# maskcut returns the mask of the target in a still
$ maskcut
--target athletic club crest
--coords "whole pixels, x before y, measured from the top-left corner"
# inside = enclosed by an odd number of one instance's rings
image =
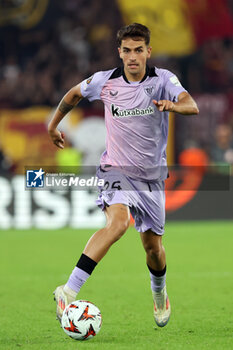
[[[147,86],[143,88],[145,89],[144,90],[146,94],[146,95],[150,97],[153,96],[154,92],[154,87],[152,86]]]
[[[111,192],[107,192],[106,195],[109,201],[111,201],[113,198],[115,194],[115,191]]]

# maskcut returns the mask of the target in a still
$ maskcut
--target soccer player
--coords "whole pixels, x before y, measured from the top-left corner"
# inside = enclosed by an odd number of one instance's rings
[[[146,253],[146,261],[149,270],[154,307],[154,316],[156,324],[161,327],[166,325],[170,317],[171,309],[166,289],[166,261],[165,252],[162,242],[165,220],[165,205],[164,182],[168,175],[166,164],[166,150],[168,131],[168,117],[169,111],[186,115],[198,114],[198,108],[195,102],[188,92],[182,87],[177,77],[168,70],[147,66],[147,60],[151,57],[150,36],[150,31],[145,25],[134,23],[120,29],[117,34],[118,48],[119,54],[124,66],[106,71],[97,72],[91,77],[70,89],[62,99],[49,125],[48,130],[53,143],[60,148],[64,148],[64,137],[57,129],[58,124],[67,113],[83,98],[88,98],[90,102],[99,99],[103,101],[105,109],[105,120],[107,132],[106,149],[101,157],[99,169],[97,175],[105,180],[105,185],[100,190],[97,203],[106,215],[106,226],[94,233],[87,243],[81,256],[65,285],[57,287],[54,293],[57,306],[57,315],[59,320],[66,305],[75,300],[78,292],[114,242],[121,238],[128,228],[130,220],[130,211],[135,220],[135,229],[140,232],[142,243]]]

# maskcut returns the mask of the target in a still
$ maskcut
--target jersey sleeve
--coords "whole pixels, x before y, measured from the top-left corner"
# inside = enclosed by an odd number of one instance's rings
[[[181,84],[179,80],[176,75],[169,71],[168,70],[164,70],[164,98],[173,102],[177,102],[178,101],[178,97],[181,92],[187,92]]]
[[[111,75],[113,71],[114,70],[109,70],[111,71],[102,71],[94,73],[92,76],[87,79],[82,81],[81,84],[81,93],[83,97],[88,99],[90,102],[95,100],[99,100],[101,99],[100,95],[104,85]]]

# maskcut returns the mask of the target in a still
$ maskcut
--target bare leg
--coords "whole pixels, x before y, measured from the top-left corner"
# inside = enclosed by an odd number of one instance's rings
[[[147,263],[150,267],[151,268],[156,271],[160,271],[164,269],[166,265],[166,259],[165,250],[162,244],[162,236],[156,234],[150,230],[140,234],[142,235],[141,236],[142,243],[146,252],[146,259]]]
[[[86,255],[93,260],[98,263],[102,259],[109,249],[113,243],[117,241],[126,231],[129,225],[130,217],[130,213],[128,207],[122,204],[114,204],[106,208],[105,213],[107,221],[106,227],[101,229],[94,233],[87,243],[83,252]]]

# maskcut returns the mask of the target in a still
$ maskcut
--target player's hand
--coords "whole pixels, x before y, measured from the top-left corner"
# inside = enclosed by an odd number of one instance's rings
[[[53,143],[58,147],[62,149],[64,149],[65,140],[64,139],[64,133],[62,133],[56,129],[52,130],[48,129],[50,130],[48,131]]]
[[[154,100],[152,101],[157,108],[160,112],[165,111],[170,111],[170,112],[174,111],[175,106],[173,102],[168,100],[160,100],[158,101]]]

